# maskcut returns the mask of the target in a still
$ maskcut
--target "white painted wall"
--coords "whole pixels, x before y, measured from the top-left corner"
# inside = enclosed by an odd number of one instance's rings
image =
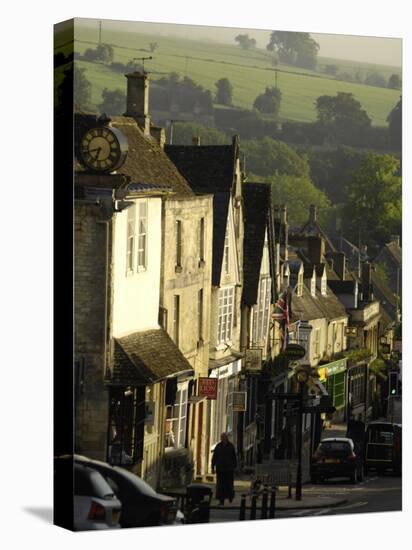
[[[138,203],[147,200],[147,267],[146,271],[127,273],[126,255],[127,251],[127,224],[128,214],[127,209],[114,215],[113,254],[113,337],[119,337],[134,332],[151,329],[158,328],[159,294],[160,290],[161,233],[161,198],[144,198],[132,200],[136,205],[136,231],[137,233]],[[135,253],[137,253],[137,237],[136,239]]]

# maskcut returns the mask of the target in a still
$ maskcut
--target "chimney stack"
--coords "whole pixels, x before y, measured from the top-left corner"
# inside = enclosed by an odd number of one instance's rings
[[[317,206],[312,204],[311,206],[310,204],[309,217],[309,222],[312,223],[316,222],[317,220]]]
[[[396,242],[394,243],[398,245],[399,247],[400,245],[400,236],[398,235],[391,235],[391,242]]]
[[[127,108],[125,116],[133,117],[142,129],[145,135],[150,135],[149,95],[149,79],[147,73],[134,72],[126,75],[127,81]]]
[[[324,259],[325,251],[325,242],[322,236],[308,236],[307,239],[307,251],[310,262],[317,265],[323,263]]]
[[[156,141],[163,150],[166,140],[165,129],[162,127],[158,127],[152,126],[150,130],[152,136]]]
[[[196,146],[200,146],[200,136],[194,136],[196,137],[192,137],[192,145]]]
[[[341,252],[339,252],[334,255],[334,270],[343,282],[344,279],[345,281],[346,275],[346,258],[345,253]]]
[[[368,262],[364,262],[362,265],[362,282],[363,300],[366,301],[373,299],[372,293],[371,278],[371,264]]]

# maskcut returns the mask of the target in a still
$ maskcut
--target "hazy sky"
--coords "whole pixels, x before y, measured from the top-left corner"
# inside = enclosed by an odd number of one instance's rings
[[[397,38],[387,38],[347,35],[328,34],[311,34],[320,46],[319,54],[320,56],[401,67],[402,40]],[[268,42],[270,31],[247,29],[182,25],[178,25],[163,23],[146,23],[122,21],[114,21],[104,20],[103,27],[108,26],[119,30],[141,32],[152,34],[175,36],[192,39],[204,39],[233,44],[235,36],[240,32],[247,33],[257,40],[258,47],[264,48]],[[98,20],[77,20],[81,23],[94,23]]]

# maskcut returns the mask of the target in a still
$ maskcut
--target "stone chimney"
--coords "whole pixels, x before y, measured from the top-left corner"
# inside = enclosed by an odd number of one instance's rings
[[[200,136],[194,136],[196,137],[192,137],[192,145],[195,146],[200,146]]]
[[[341,252],[337,252],[334,256],[334,270],[342,281],[345,280],[346,276],[346,258],[345,253]]]
[[[309,215],[309,222],[312,223],[313,223],[317,222],[317,206],[312,204],[311,206],[310,204]]]
[[[364,262],[362,265],[362,282],[363,300],[368,301],[373,299],[371,279],[371,274],[372,268],[370,262]]]
[[[149,95],[149,79],[147,73],[134,72],[126,75],[127,81],[127,99],[126,97],[127,108],[125,116],[133,117],[142,129],[145,135],[150,135]]]
[[[155,139],[159,146],[163,149],[166,141],[166,137],[165,130],[164,128],[160,127],[151,126],[150,133],[151,131],[151,136]]]
[[[307,250],[309,261],[317,265],[318,264],[323,263],[324,259],[325,251],[325,240],[320,236],[308,236],[307,239]]]

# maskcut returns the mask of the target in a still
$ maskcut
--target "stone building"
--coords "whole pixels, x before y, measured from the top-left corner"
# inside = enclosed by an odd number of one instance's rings
[[[242,368],[242,354],[240,337],[241,315],[241,302],[243,279],[243,241],[244,237],[242,191],[242,178],[240,168],[238,139],[234,137],[231,146],[201,146],[199,142],[192,146],[166,146],[165,151],[188,182],[196,194],[213,193],[212,291],[211,296],[210,331],[210,342],[208,368],[209,378],[218,379],[216,399],[209,399],[205,402],[204,413],[208,427],[206,447],[208,453],[207,468],[210,469],[210,454],[223,431],[227,432],[232,441],[237,445],[238,411],[233,399],[237,397],[239,378]]]

